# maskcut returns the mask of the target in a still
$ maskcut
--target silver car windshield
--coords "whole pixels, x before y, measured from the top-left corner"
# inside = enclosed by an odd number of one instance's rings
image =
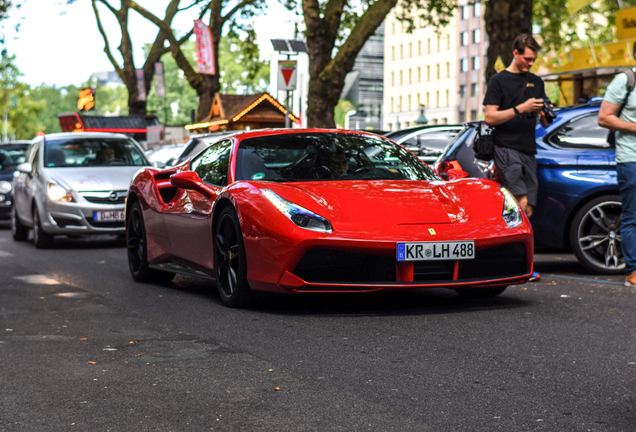
[[[145,166],[149,163],[132,140],[117,138],[94,138],[78,138],[50,139],[45,142],[44,167],[48,168],[65,167],[110,166]]]

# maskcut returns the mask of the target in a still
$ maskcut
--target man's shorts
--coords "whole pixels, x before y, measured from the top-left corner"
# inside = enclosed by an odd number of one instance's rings
[[[537,170],[537,164],[535,156],[531,155],[512,149],[503,147],[495,146],[494,159],[497,171],[503,182],[503,185],[516,197],[527,196],[529,206],[536,206],[538,189]]]

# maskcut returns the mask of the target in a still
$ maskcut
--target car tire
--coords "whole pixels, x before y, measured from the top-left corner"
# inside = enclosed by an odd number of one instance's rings
[[[247,266],[245,249],[239,221],[235,210],[229,206],[223,209],[215,225],[214,236],[214,245],[215,267],[217,285],[220,297],[224,305],[235,308],[245,307],[250,304],[254,297],[254,293],[249,286],[247,278]]]
[[[14,241],[25,241],[28,237],[29,228],[22,224],[17,214],[17,211],[14,204],[11,215],[12,215],[11,220],[12,233]]]
[[[576,214],[570,227],[570,245],[579,262],[589,270],[599,274],[623,274],[625,270],[625,264],[620,245],[620,227],[622,206],[619,195],[608,195],[593,199],[584,205]]]
[[[454,289],[460,296],[467,298],[476,299],[491,298],[497,296],[501,294],[506,290],[507,286],[502,287],[496,287],[464,289]]]
[[[147,239],[142,209],[139,202],[135,202],[131,208],[126,225],[126,240],[129,269],[134,280],[140,282],[152,281],[159,282],[169,282],[174,278],[175,274],[150,268],[147,259]]]
[[[53,235],[47,233],[43,230],[38,209],[34,204],[33,206],[33,240],[35,247],[41,249],[50,247],[53,243],[54,238]]]

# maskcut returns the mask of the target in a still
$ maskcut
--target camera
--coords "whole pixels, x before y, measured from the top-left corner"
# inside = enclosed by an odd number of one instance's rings
[[[548,123],[551,124],[554,120],[556,117],[556,113],[555,113],[550,100],[544,97],[543,101],[543,105],[542,110]]]

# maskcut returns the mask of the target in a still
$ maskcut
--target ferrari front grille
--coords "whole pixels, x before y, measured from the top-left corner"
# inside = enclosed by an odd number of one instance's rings
[[[499,278],[523,275],[530,273],[530,268],[527,262],[527,257],[526,246],[521,243],[512,243],[507,245],[476,251],[476,255],[474,260],[461,260],[459,264],[459,280],[469,280],[493,278]]]
[[[292,273],[307,282],[314,283],[376,283],[380,282],[395,283],[396,278],[395,267],[395,258],[325,249],[316,249],[306,252]]]

